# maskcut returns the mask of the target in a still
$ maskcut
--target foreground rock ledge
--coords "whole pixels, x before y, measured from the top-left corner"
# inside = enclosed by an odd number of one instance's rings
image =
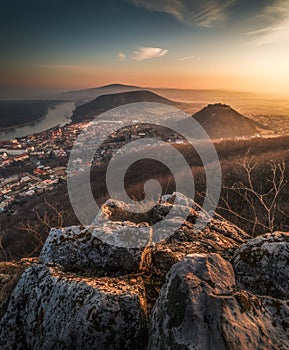
[[[255,350],[259,349],[266,350],[285,350],[289,348],[289,311],[288,302],[266,297],[256,297],[244,291],[237,291],[232,266],[217,254],[194,254],[187,257],[182,261],[173,266],[168,275],[152,313],[150,325],[149,340],[149,350],[172,350],[176,349],[189,350],[193,349],[202,350]]]
[[[1,350],[50,349],[95,349],[99,350],[132,349],[143,349],[143,344],[147,343],[147,326],[144,293],[144,289],[141,282],[136,279],[108,278],[94,279],[64,274],[61,269],[35,265],[26,270],[19,282],[11,297],[8,309],[1,322],[0,343]]]
[[[278,232],[262,235],[250,240],[241,246],[236,252],[232,262],[236,276],[237,283],[238,287],[245,289],[255,294],[267,295],[283,299],[289,299],[289,233]]]
[[[140,264],[142,249],[138,248],[128,248],[109,244],[99,238],[102,235],[114,236],[117,241],[117,236],[134,235],[136,236],[139,228],[143,231],[144,236],[148,227],[139,225],[129,222],[105,222],[94,228],[88,228],[75,226],[57,229],[52,229],[40,254],[40,263],[47,264],[55,263],[62,266],[68,271],[80,271],[93,272],[99,275],[118,275],[137,272]],[[146,234],[147,238],[150,235]]]
[[[94,227],[80,227],[76,226],[57,229],[52,229],[40,254],[40,264],[57,264],[62,266],[68,271],[90,272],[96,275],[123,275],[129,273],[137,273],[141,262],[143,249],[149,244],[150,232],[149,225],[160,220],[166,221],[165,239],[156,236],[155,244],[150,250],[146,250],[146,256],[150,252],[162,251],[167,248],[171,250],[178,261],[189,253],[212,252],[219,253],[228,258],[232,257],[234,252],[241,244],[246,242],[251,237],[239,228],[218,215],[214,216],[201,231],[194,230],[194,225],[198,217],[207,222],[207,214],[196,203],[179,193],[162,196],[161,200],[150,212],[143,215],[138,215],[127,212],[125,203],[119,201],[109,200],[102,207]],[[173,207],[178,214],[188,213],[187,220],[177,217],[167,220],[166,216]],[[149,270],[152,266],[147,266]],[[130,246],[133,242],[135,245]]]
[[[39,264],[34,264],[24,272],[9,301],[5,292],[3,317],[0,323],[0,349],[7,350],[66,350],[148,349],[148,323],[150,319],[150,349],[207,350],[224,350],[289,349],[288,337],[289,321],[288,309],[289,301],[253,295],[241,289],[239,272],[237,288],[232,266],[228,263],[235,253],[234,266],[241,251],[251,237],[217,214],[200,232],[193,229],[197,218],[206,219],[207,214],[195,203],[180,194],[162,196],[160,203],[145,216],[136,216],[126,212],[123,202],[108,201],[102,208],[93,231],[78,226],[52,230],[41,253]],[[278,240],[271,238],[268,251],[278,267],[282,266],[283,277],[276,271],[275,287],[282,286],[277,297],[286,297],[287,260],[287,238],[280,235]],[[172,228],[171,235],[151,246],[146,246],[148,239],[148,225],[163,219],[167,221],[167,227]],[[113,245],[101,239],[103,235],[114,244],[133,236],[140,245],[136,248]],[[173,205],[180,215],[185,211],[189,214],[186,220],[179,225],[179,216],[169,220],[165,217]],[[256,259],[254,254],[251,259],[256,270],[248,271],[253,282],[260,268],[264,270],[263,259]],[[5,286],[9,282],[8,271],[3,270],[2,281]],[[134,233],[140,228],[142,234],[138,236]],[[281,260],[279,265],[277,255],[281,253]],[[256,244],[257,250],[265,244]],[[250,250],[253,244],[249,242]]]

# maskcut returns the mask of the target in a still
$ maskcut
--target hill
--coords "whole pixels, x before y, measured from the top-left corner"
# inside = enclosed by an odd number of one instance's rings
[[[140,91],[135,91],[113,94],[103,95],[98,97],[91,102],[81,105],[76,108],[72,117],[72,122],[79,122],[84,120],[88,120],[95,116],[99,115],[111,109],[127,104],[139,102],[152,102],[165,104],[170,105],[177,105],[177,103],[154,93],[146,90],[142,90]]]
[[[113,84],[108,84],[100,87],[97,89],[140,89],[140,87],[131,85],[128,85],[116,83],[111,83]]]
[[[132,91],[138,91],[144,89],[139,87],[135,86],[120,84],[111,84],[99,87],[80,90],[77,90],[65,92],[61,94],[61,98],[69,100],[77,101],[82,103],[91,101],[95,99],[95,98],[105,94],[111,94],[127,92]]]
[[[192,116],[206,131],[212,139],[228,138],[237,137],[247,136],[251,136],[257,133],[265,130],[265,127],[261,124],[250,119],[239,113],[228,105],[219,103],[214,104],[210,104]],[[189,119],[185,121],[189,122]]]

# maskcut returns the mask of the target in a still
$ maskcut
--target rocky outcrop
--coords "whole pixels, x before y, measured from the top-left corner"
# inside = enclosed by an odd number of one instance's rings
[[[162,249],[163,246],[168,247],[175,253],[179,260],[188,254],[196,252],[217,252],[228,258],[233,256],[236,249],[242,244],[252,237],[235,225],[229,222],[219,215],[215,213],[212,218],[208,219],[208,215],[198,204],[179,193],[173,193],[175,194],[162,196],[160,202],[154,206],[152,210],[142,215],[131,213],[127,211],[127,207],[123,202],[111,200],[104,204],[98,219],[99,223],[105,220],[115,221],[124,220],[130,222],[154,224],[161,220],[165,220],[169,212],[174,209],[176,216],[168,220],[166,226],[169,230],[169,235],[163,235],[164,239],[161,236],[157,237],[153,237],[154,249]],[[195,230],[195,224],[197,219],[208,223],[200,230]],[[186,217],[186,220],[182,220],[181,217]]]
[[[8,306],[9,297],[16,286],[19,280],[25,269],[33,264],[38,262],[38,258],[26,258],[19,261],[4,262],[0,262],[0,320],[5,313]]]
[[[269,350],[284,350],[289,348],[289,308],[287,302],[271,298],[262,297],[258,298],[244,291],[237,291],[232,266],[217,254],[194,254],[188,256],[182,261],[174,265],[168,274],[165,282],[151,316],[149,339],[149,349],[153,350],[164,349],[172,349],[224,350],[228,349],[241,350],[245,349],[252,350],[260,349]]]
[[[59,268],[35,265],[24,273],[11,297],[9,308],[1,322],[0,348],[4,350],[17,349],[40,349],[44,350],[53,349],[95,349],[99,350],[130,349],[142,349],[147,337],[146,315],[143,283],[134,278],[88,278],[65,273]]]
[[[167,273],[173,264],[183,259],[187,254],[216,252],[229,259],[240,245],[251,237],[236,226],[216,214],[201,231],[194,230],[194,225],[198,217],[207,222],[207,214],[194,201],[179,193],[163,196],[158,204],[150,211],[144,214],[136,214],[131,212],[125,203],[113,200],[106,201],[102,208],[95,223],[95,227],[86,228],[80,227],[72,227],[52,230],[40,254],[40,263],[61,265],[66,271],[88,273],[97,276],[115,276],[139,272],[143,274],[147,295],[147,302],[148,312],[153,307]],[[167,220],[166,227],[170,235],[165,232],[163,241],[160,237],[154,237],[154,244],[146,247],[149,240],[149,224],[154,224],[162,220]],[[173,207],[177,216],[168,220],[165,218]],[[138,248],[124,247],[126,242],[130,243],[135,242]],[[189,214],[186,220],[179,218],[185,216],[184,213]]]
[[[127,222],[105,222],[96,227],[85,228],[76,226],[67,228],[56,229],[52,229],[40,255],[40,263],[46,264],[50,263],[58,264],[64,267],[68,271],[84,271],[101,275],[116,275],[137,272],[139,267],[142,251],[142,249],[134,249],[115,245],[111,245],[100,239],[104,235],[113,235],[113,239],[117,240],[120,235],[123,240],[124,235],[134,236],[138,234],[136,229],[140,226],[133,223]],[[144,226],[143,229],[146,230],[148,228]]]
[[[76,227],[78,226],[59,229],[52,229],[40,255],[40,263],[49,264],[59,264],[68,271],[74,271],[88,272],[98,276],[107,275],[122,275],[127,273],[148,272],[155,275],[155,282],[163,283],[165,275],[173,264],[180,260],[188,254],[196,252],[217,252],[228,258],[232,257],[236,249],[251,237],[243,231],[220,216],[216,214],[201,231],[194,230],[194,225],[198,217],[207,220],[207,214],[196,203],[179,193],[163,196],[158,204],[149,212],[141,215],[130,212],[126,204],[120,201],[110,200],[103,205],[93,228]],[[167,220],[165,229],[169,231],[169,235],[165,232],[163,241],[160,237],[153,237],[152,245],[148,247],[150,231],[148,225],[164,219],[173,207],[177,215],[184,216],[185,212],[189,215],[185,221],[178,216]],[[129,248],[130,243],[136,243],[137,248]],[[155,293],[159,293],[159,287]],[[127,241],[128,247],[124,246]]]
[[[237,271],[238,283],[236,287],[233,269],[229,262],[232,258],[235,267],[245,247],[253,242],[246,233],[217,214],[199,231],[194,226],[197,220],[207,222],[208,216],[197,204],[179,193],[162,197],[158,204],[149,212],[144,214],[133,214],[127,211],[124,203],[110,200],[102,208],[93,227],[71,227],[52,230],[41,252],[40,259],[26,270],[9,299],[6,296],[4,315],[0,323],[0,349],[22,349],[64,349],[147,349],[148,337],[148,323],[150,323],[150,349],[196,349],[200,350],[239,349],[288,349],[289,315],[287,301],[265,296],[255,296],[242,289],[240,275]],[[267,251],[276,263],[278,253],[282,258],[281,265],[283,273],[289,275],[285,266],[287,236],[281,234],[270,241]],[[166,220],[166,228],[171,230],[170,235],[154,237],[148,225]],[[275,274],[282,291],[277,295],[285,298],[285,282]],[[8,275],[3,269],[0,283],[7,283]],[[168,219],[167,215],[174,208],[176,217]],[[131,241],[137,243],[136,248],[122,244]],[[257,266],[262,259],[257,260],[252,256],[253,266]],[[186,220],[179,219],[184,213],[188,214]],[[265,243],[257,246],[264,249]]]
[[[215,104],[210,104],[192,116],[204,129],[207,133],[211,139],[230,138],[246,136],[251,136],[257,133],[262,131],[266,131],[266,127],[259,123],[239,113],[235,110],[226,104],[217,103]],[[183,128],[190,123],[190,119],[185,120],[182,124]]]
[[[232,261],[236,276],[238,287],[245,289],[255,294],[272,296],[278,298],[285,299],[289,299],[289,233],[274,232],[276,233],[262,235],[250,240],[238,249]]]

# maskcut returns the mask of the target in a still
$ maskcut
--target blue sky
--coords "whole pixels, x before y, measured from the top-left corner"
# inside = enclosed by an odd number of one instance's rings
[[[150,86],[160,86],[192,88],[216,88],[272,91],[288,94],[289,66],[288,38],[289,30],[289,1],[279,0],[261,0],[257,1],[239,0],[220,1],[216,0],[107,0],[103,1],[49,0],[36,1],[28,0],[2,0],[0,16],[0,41],[1,49],[0,60],[1,86],[31,86],[63,88],[89,87],[112,82],[119,82]]]

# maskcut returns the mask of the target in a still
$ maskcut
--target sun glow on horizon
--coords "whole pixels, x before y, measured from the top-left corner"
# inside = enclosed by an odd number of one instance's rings
[[[55,30],[44,23],[39,31],[35,32],[37,21],[30,20],[27,29],[22,25],[26,17],[19,11],[15,15],[19,20],[15,25],[6,20],[7,32],[1,34],[3,50],[0,57],[1,88],[7,87],[65,89],[81,89],[103,85],[118,81],[132,85],[157,88],[200,89],[214,89],[257,92],[289,97],[289,49],[287,43],[289,32],[289,2],[284,0],[271,0],[266,3],[258,2],[244,4],[239,0],[228,2],[225,6],[218,0],[216,0],[213,9],[208,0],[200,4],[181,1],[177,2],[149,1],[111,0],[115,7],[110,7],[104,2],[92,3],[96,11],[89,12],[84,7],[67,14],[64,2],[46,4],[45,18],[57,8],[59,12]],[[81,20],[79,26],[67,27],[61,22],[65,13],[68,21],[74,21],[84,15],[96,21]],[[8,44],[9,28],[15,40]],[[6,15],[14,9],[7,4]],[[34,8],[36,15],[41,9]]]

